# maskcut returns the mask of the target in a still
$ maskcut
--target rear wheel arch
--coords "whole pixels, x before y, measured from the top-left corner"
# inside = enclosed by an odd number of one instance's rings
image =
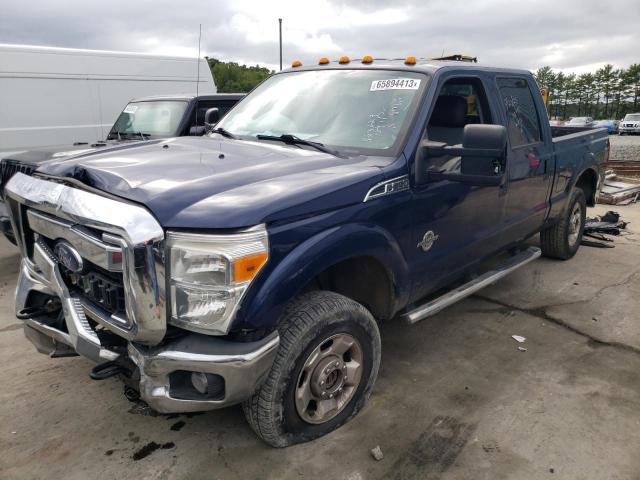
[[[592,168],[587,168],[578,176],[575,184],[575,188],[580,188],[584,193],[587,205],[592,206],[596,206],[596,194],[598,186],[599,176],[597,172]]]

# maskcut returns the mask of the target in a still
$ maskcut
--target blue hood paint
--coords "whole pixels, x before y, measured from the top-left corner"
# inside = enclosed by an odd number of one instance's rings
[[[105,152],[98,151],[66,160],[42,164],[37,171],[52,176],[73,178],[99,190],[145,205],[165,228],[197,228],[216,229],[244,227],[327,211],[362,201],[368,189],[382,178],[381,167],[390,163],[390,158],[363,156],[340,158],[310,149],[284,145],[276,142],[260,142],[226,139],[216,136],[210,138],[184,137],[144,144],[140,143]]]

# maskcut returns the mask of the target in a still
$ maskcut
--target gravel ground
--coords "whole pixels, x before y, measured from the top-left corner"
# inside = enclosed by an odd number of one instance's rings
[[[623,136],[615,135],[610,135],[611,151],[610,161],[640,161],[640,135],[635,135],[631,136],[627,135]]]

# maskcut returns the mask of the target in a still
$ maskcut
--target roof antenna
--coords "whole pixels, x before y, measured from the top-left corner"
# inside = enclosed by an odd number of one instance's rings
[[[196,95],[196,99],[199,95],[199,88],[200,66],[200,60],[201,44],[201,40],[202,26],[203,25],[199,24],[199,36],[198,47],[197,68],[197,74]]]

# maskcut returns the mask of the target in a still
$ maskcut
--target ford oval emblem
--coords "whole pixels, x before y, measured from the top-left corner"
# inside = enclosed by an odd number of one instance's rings
[[[70,243],[61,240],[55,244],[53,253],[59,263],[72,272],[77,273],[81,272],[85,266],[82,258],[75,248]]]

